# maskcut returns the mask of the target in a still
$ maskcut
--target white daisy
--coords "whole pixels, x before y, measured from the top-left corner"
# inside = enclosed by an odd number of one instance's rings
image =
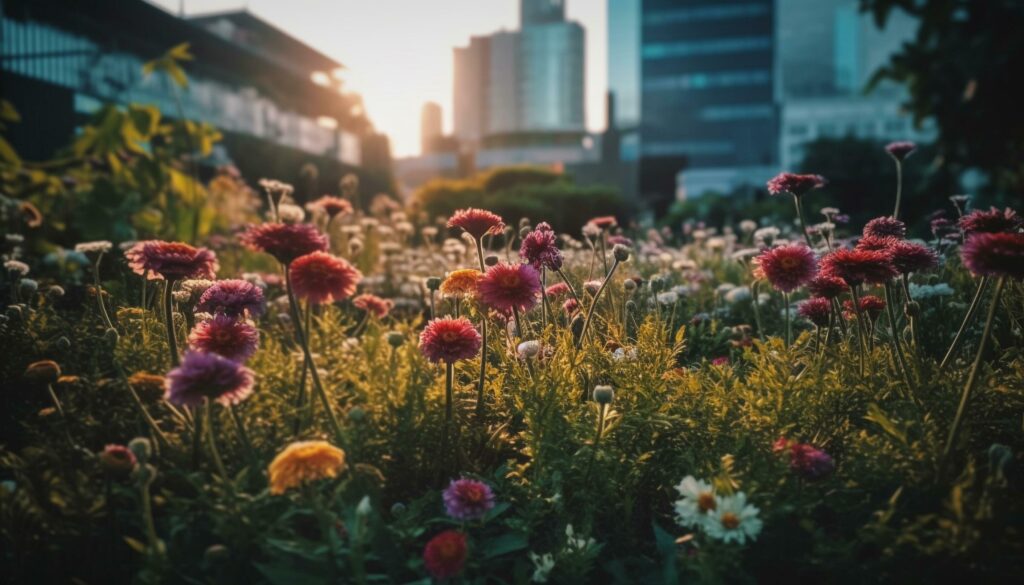
[[[759,508],[748,504],[744,492],[737,492],[734,496],[716,497],[716,507],[705,519],[704,528],[709,536],[727,543],[734,541],[742,545],[748,540],[754,541],[762,529],[763,523],[759,517]]]
[[[692,527],[702,524],[709,513],[714,511],[717,506],[717,502],[713,486],[709,483],[687,475],[676,488],[682,497],[674,503],[678,523],[685,527]]]

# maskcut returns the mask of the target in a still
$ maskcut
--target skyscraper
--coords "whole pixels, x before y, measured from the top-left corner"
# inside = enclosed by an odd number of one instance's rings
[[[525,26],[521,32],[521,60],[519,98],[520,102],[520,131],[556,131],[581,130],[585,129],[584,108],[584,28],[577,23],[561,21]]]
[[[453,120],[455,137],[464,143],[475,144],[488,132],[489,116],[490,64],[490,36],[474,36],[467,47],[455,47],[454,54]]]
[[[487,124],[485,134],[495,134],[515,132],[521,128],[520,88],[522,79],[521,34],[517,31],[499,31],[489,37],[490,41],[489,78]]]
[[[429,154],[434,151],[440,138],[443,136],[442,125],[442,109],[440,105],[434,102],[427,102],[423,104],[421,112],[421,154]]]
[[[774,0],[715,2],[708,0],[642,0],[640,14],[640,90],[641,190],[659,210],[671,200],[669,191],[679,171],[685,169],[686,191],[727,190],[741,177],[762,173],[777,163],[777,115],[774,99]]]
[[[565,4],[564,0],[521,0],[520,5],[520,26],[524,28],[532,25],[549,23],[554,22],[561,22],[565,20]]]

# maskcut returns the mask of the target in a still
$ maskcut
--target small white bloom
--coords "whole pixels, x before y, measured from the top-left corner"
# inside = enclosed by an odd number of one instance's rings
[[[543,555],[538,555],[531,551],[530,558],[534,565],[535,569],[532,575],[532,581],[536,583],[546,583],[549,575],[555,566],[555,562],[552,554],[548,553]]]
[[[363,517],[367,516],[371,513],[372,509],[369,496],[364,496],[360,501],[357,506],[356,511],[357,515]]]
[[[747,219],[740,222],[739,227],[742,232],[748,234],[753,232],[757,229],[757,225],[758,225],[755,221]]]
[[[86,254],[93,253],[101,254],[110,251],[113,245],[110,241],[101,240],[101,241],[84,242],[75,245],[75,251]]]
[[[635,361],[637,358],[637,352],[636,348],[630,348],[628,349],[619,347],[612,353],[613,360],[617,361],[621,361],[625,360],[630,361]]]
[[[670,306],[678,302],[679,298],[679,294],[674,291],[668,291],[657,294],[657,302],[662,305],[666,306]]]
[[[279,219],[284,223],[293,224],[301,223],[305,218],[305,211],[299,206],[291,204],[280,204],[277,210]]]
[[[742,545],[748,540],[754,541],[763,527],[763,522],[759,517],[759,509],[747,503],[745,494],[738,491],[735,495],[716,498],[716,509],[708,515],[704,524],[705,530],[709,536],[727,543],[734,541]]]
[[[677,522],[684,527],[691,527],[699,525],[705,520],[709,513],[714,511],[717,506],[717,502],[713,486],[707,482],[696,479],[692,475],[685,477],[675,489],[683,496],[674,503]]]
[[[24,276],[30,271],[30,267],[26,263],[16,260],[8,260],[4,262],[4,266],[7,271],[12,273],[16,273],[20,276]]]
[[[770,227],[760,228],[754,232],[754,240],[761,245],[770,246],[775,239],[779,236],[780,230],[773,226],[768,226]]]

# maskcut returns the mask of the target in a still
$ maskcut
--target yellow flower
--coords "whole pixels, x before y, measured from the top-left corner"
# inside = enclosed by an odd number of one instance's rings
[[[482,275],[480,271],[473,269],[462,269],[451,272],[440,286],[440,292],[447,297],[465,299],[472,298],[476,293],[477,282]]]
[[[292,443],[277,455],[269,466],[270,486],[270,493],[278,496],[288,490],[316,480],[336,477],[345,465],[345,452],[325,441],[303,441]]]

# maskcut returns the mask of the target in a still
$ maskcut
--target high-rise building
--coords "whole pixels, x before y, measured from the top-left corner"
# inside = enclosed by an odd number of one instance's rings
[[[585,129],[584,90],[585,29],[577,23],[565,21],[564,0],[521,0],[522,30],[500,31],[488,36],[472,37],[469,46],[454,49],[455,71],[453,109],[456,137],[469,145],[478,145],[486,136],[552,132],[556,133],[581,132]]]
[[[715,2],[708,0],[642,0],[640,7],[640,116],[641,192],[657,210],[665,207],[672,198],[670,191],[724,190],[748,176],[760,175],[777,164],[777,111],[774,101],[774,0]],[[677,186],[680,170],[684,181]]]
[[[878,27],[870,14],[860,13],[857,0],[778,0],[777,33],[778,79],[777,98],[781,106],[780,149],[780,168],[798,170],[808,144],[819,138],[836,138],[848,136],[880,141],[897,140],[932,141],[936,131],[930,121],[916,128],[910,115],[900,106],[906,96],[903,87],[884,81],[865,95],[864,90],[874,72],[888,61],[893,52],[916,33],[917,21],[905,12],[895,11],[883,30]]]
[[[423,104],[421,112],[421,154],[428,154],[434,151],[439,140],[443,136],[442,125],[442,109],[440,105],[434,102],[427,102]]]
[[[577,23],[564,21],[526,26],[521,32],[520,106],[520,122],[518,130],[531,132],[550,131],[583,130],[585,126],[584,97],[584,39],[585,33],[583,27]]]
[[[565,0],[520,0],[520,25],[523,29],[528,26],[556,22],[561,22],[565,20]]]
[[[490,36],[474,36],[467,47],[455,47],[454,52],[453,123],[455,137],[468,144],[476,144],[488,131],[489,113],[490,67]]]
[[[608,0],[607,8],[608,60],[608,80],[609,90],[614,98],[614,113],[608,120],[621,130],[635,129],[639,124],[641,98],[640,83],[640,24],[641,0]],[[630,132],[623,135],[620,144],[620,156],[623,160],[634,161],[639,157],[638,133]]]

